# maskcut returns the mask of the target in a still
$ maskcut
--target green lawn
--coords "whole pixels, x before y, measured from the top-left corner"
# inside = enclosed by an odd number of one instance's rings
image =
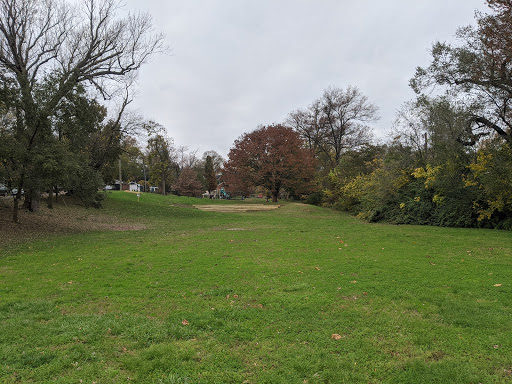
[[[117,216],[121,229],[144,225],[144,230],[102,231],[52,236],[45,239],[4,246],[0,253],[0,383],[402,383],[512,383],[512,232],[411,226],[372,225],[328,209],[289,203],[274,211],[238,213],[203,212],[190,206],[213,201],[151,195],[143,195],[139,204],[134,194],[111,193],[103,213]]]

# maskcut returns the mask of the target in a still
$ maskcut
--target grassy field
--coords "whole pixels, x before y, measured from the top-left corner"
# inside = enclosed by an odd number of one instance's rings
[[[103,211],[77,210],[80,220],[88,221],[87,232],[75,228],[25,239],[21,233],[21,242],[4,241],[0,253],[0,383],[458,383],[512,383],[512,232],[428,227],[371,225],[331,210],[289,202],[274,210],[262,212],[204,212],[192,206],[213,201],[144,195],[138,204],[135,194],[112,193]],[[96,219],[100,230],[92,231]]]

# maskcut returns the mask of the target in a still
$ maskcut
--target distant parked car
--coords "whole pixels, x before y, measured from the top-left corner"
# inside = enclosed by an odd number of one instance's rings
[[[17,188],[13,188],[11,192],[13,196],[17,195],[18,190]],[[21,193],[21,195],[24,195],[24,191],[22,188]]]

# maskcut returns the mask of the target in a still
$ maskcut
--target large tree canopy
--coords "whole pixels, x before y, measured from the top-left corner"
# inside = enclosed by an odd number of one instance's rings
[[[508,0],[486,0],[492,12],[491,14],[476,13],[477,25],[460,28],[457,34],[460,44],[454,45],[438,42],[433,45],[432,52],[432,61],[429,67],[417,69],[415,77],[411,81],[411,85],[418,93],[438,85],[446,87],[450,95],[464,101],[471,115],[467,122],[465,135],[469,140],[460,139],[469,145],[473,145],[482,137],[494,132],[508,142],[512,143],[512,22],[512,2]]]
[[[315,162],[312,152],[306,148],[304,141],[300,138],[299,134],[290,128],[280,125],[270,125],[245,134],[236,140],[228,155],[229,159],[225,165],[223,177],[230,191],[243,191],[250,187],[260,186],[265,188],[271,193],[273,201],[277,201],[280,191],[285,190],[296,195],[308,191],[315,169]]]
[[[18,148],[11,161],[17,167],[15,184],[18,188],[18,195],[15,201],[13,219],[17,221],[18,202],[22,190],[27,184],[29,174],[38,175],[37,167],[46,156],[49,142],[57,135],[51,120],[62,101],[81,83],[88,84],[98,90],[105,99],[111,96],[112,85],[129,79],[151,55],[162,48],[162,35],[152,33],[152,18],[146,14],[129,15],[125,17],[117,17],[121,1],[115,0],[81,0],[77,2],[53,0],[0,0],[0,70],[4,87],[8,88],[9,101],[4,103],[13,121],[10,132],[5,132]],[[36,191],[43,186],[32,177],[29,187]],[[126,97],[121,112],[130,101]],[[35,161],[34,153],[38,153],[39,159]],[[119,124],[119,118],[113,123]]]

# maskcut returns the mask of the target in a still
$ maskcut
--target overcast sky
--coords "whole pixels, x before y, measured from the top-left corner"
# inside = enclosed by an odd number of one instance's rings
[[[133,105],[147,119],[151,119],[163,125],[176,144],[199,150],[199,155],[208,150],[214,150],[226,156],[235,139],[261,125],[282,122],[291,111],[309,106],[329,86],[344,88],[350,85],[358,87],[380,110],[381,120],[373,126],[377,136],[384,137],[391,127],[397,108],[415,96],[407,84],[418,66],[429,65],[429,49],[434,41],[453,41],[457,27],[473,23],[475,9],[486,10],[483,0],[187,0],[126,0],[127,10],[146,11],[153,16],[157,30],[164,31],[171,54],[155,57],[141,69],[137,98]]]

